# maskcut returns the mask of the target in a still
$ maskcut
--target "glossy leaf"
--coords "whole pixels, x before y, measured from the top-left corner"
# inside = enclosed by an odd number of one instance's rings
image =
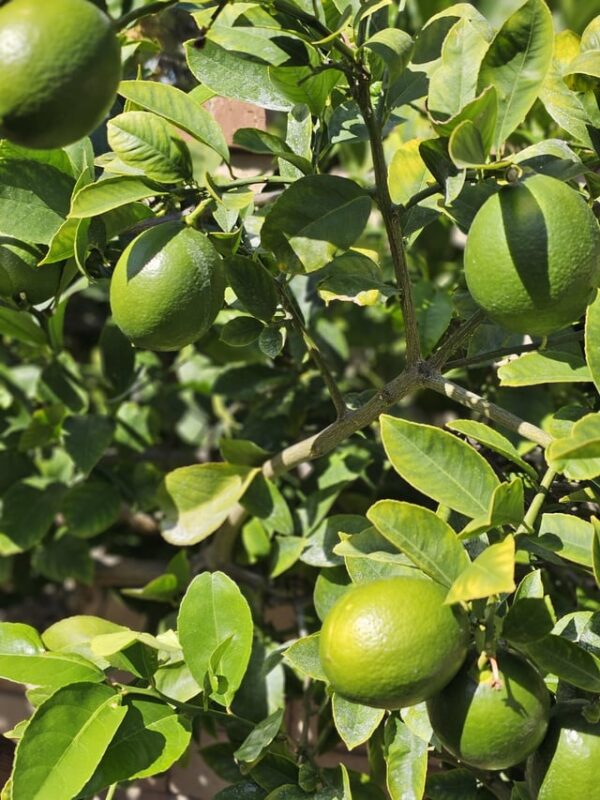
[[[302,271],[311,272],[325,266],[337,255],[349,249],[361,234],[367,222],[371,209],[371,199],[355,182],[342,177],[327,175],[315,175],[303,178],[292,184],[273,205],[265,220],[261,233],[262,246],[273,250],[287,269],[297,272]]]
[[[205,463],[177,469],[169,473],[164,481],[163,503],[167,516],[163,526],[163,536],[169,543],[181,546],[194,544],[202,540],[218,529],[241,498],[257,472],[256,469],[224,463]]]
[[[384,717],[385,710],[362,705],[348,700],[334,692],[332,699],[332,710],[334,723],[339,734],[349,750],[351,750],[369,740]]]
[[[494,490],[487,513],[467,524],[460,533],[460,539],[466,539],[487,532],[493,528],[499,528],[505,525],[518,526],[522,521],[525,513],[524,508],[524,487],[521,478],[515,478],[511,481],[502,483]]]
[[[592,567],[592,552],[594,540],[594,530],[592,524],[574,515],[563,513],[547,513],[542,516],[536,543],[567,560],[588,567]]]
[[[496,149],[500,148],[508,137],[524,119],[537,97],[550,67],[553,53],[554,34],[551,14],[544,0],[527,0],[504,24],[493,40],[481,64],[478,83],[480,91],[491,85],[497,89],[499,109],[495,140]]]
[[[564,681],[584,690],[596,693],[600,692],[600,659],[585,650],[577,644],[561,636],[551,634],[538,641],[527,645],[527,653],[544,672],[554,674]]]
[[[84,789],[85,796],[90,796],[113,784],[142,778],[162,773],[170,767],[184,754],[191,740],[191,722],[184,716],[179,714],[169,706],[162,702],[134,695],[129,697],[122,708],[126,712],[123,720],[90,781]]]
[[[159,115],[177,127],[185,131],[199,141],[217,152],[225,161],[229,161],[229,152],[225,138],[218,123],[206,109],[190,95],[171,85],[156,81],[126,80],[119,84],[119,93],[138,106]]]
[[[482,456],[466,443],[454,436],[440,429],[384,415],[381,419],[381,435],[386,452],[395,470],[409,483],[421,492],[464,515],[474,518],[486,513],[493,493],[499,482],[492,469]]]
[[[224,678],[224,685],[211,692],[211,697],[219,703],[229,706],[241,682],[250,658],[253,628],[251,613],[247,602],[234,582],[221,572],[205,572],[194,579],[188,588],[180,607],[178,619],[178,632],[186,663],[198,684],[203,686],[211,669]],[[211,662],[220,648],[219,656]]]
[[[593,478],[600,475],[600,414],[595,413],[584,416],[574,424],[569,435],[553,440],[546,451],[546,457],[549,465],[554,469],[564,474],[569,478],[575,480],[583,480]]]
[[[384,500],[377,503],[367,512],[367,516],[383,536],[409,557],[418,568],[441,584],[450,587],[461,573],[469,566],[470,561],[466,551],[449,525],[432,511],[413,504],[391,500]]]
[[[12,800],[31,800],[35,798],[74,798],[90,778],[119,727],[126,713],[119,696],[114,689],[106,685],[79,684],[65,687],[54,694],[38,708],[28,725],[17,749],[13,778]]]
[[[320,661],[319,654],[319,632],[297,640],[285,652],[285,658],[292,666],[303,674],[308,676],[316,680],[326,681],[327,680]]]
[[[251,763],[258,759],[263,752],[267,749],[279,733],[282,723],[285,709],[281,708],[275,711],[265,719],[259,722],[234,753],[235,758],[240,762]]]
[[[489,425],[472,420],[457,420],[447,423],[447,427],[476,441],[515,464],[533,478],[537,480],[537,472],[529,463],[524,460],[510,440]]]
[[[70,213],[71,218],[85,218],[97,216],[108,212],[133,202],[161,195],[166,193],[166,189],[157,184],[152,184],[139,177],[127,176],[118,176],[102,180],[85,187],[74,197]]]
[[[591,378],[590,372],[583,359],[575,354],[550,350],[539,352],[526,353],[498,368],[498,374],[502,386],[509,386],[514,387],[553,383],[590,382]]]
[[[508,535],[502,542],[488,546],[457,579],[452,586],[446,598],[445,603],[450,604],[458,602],[487,597],[496,594],[513,592],[515,588],[514,578],[515,562],[515,542],[513,536]]]

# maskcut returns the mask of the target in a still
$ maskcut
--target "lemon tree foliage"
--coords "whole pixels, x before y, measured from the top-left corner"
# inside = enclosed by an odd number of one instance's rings
[[[202,767],[191,779],[222,800],[600,800],[596,768],[600,750],[600,5],[570,0],[318,0],[187,0],[2,0],[0,15],[0,679],[22,688],[30,705],[0,736],[0,800],[75,800],[149,791],[145,778]]]

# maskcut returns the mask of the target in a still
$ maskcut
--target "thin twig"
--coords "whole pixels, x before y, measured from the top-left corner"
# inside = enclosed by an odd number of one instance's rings
[[[438,373],[427,371],[423,378],[423,385],[461,404],[466,407],[477,411],[484,416],[496,422],[504,427],[545,448],[551,443],[552,437],[536,426],[523,420],[512,413],[447,379]]]
[[[414,195],[410,199],[407,203],[400,206],[399,207],[401,211],[406,211],[417,205],[424,200],[430,197],[440,193],[443,191],[443,187],[438,183],[436,183],[431,186],[427,187]]]
[[[548,468],[543,477],[538,491],[534,497],[524,518],[522,524],[516,529],[516,534],[528,534],[533,532],[535,523],[549,492],[551,486],[557,474],[555,470]]]
[[[180,0],[164,0],[161,2],[154,2],[140,8],[135,9],[123,15],[114,22],[116,29],[120,31],[128,26],[132,23],[152,14],[160,13],[170,7],[176,4]]]
[[[429,359],[428,364],[434,369],[440,370],[445,366],[448,359],[452,354],[458,350],[485,318],[485,312],[478,310],[463,324],[442,341],[434,355]]]
[[[421,353],[418,329],[412,294],[410,278],[399,216],[399,209],[394,207],[388,187],[388,174],[379,122],[376,118],[371,100],[369,78],[365,75],[359,78],[354,89],[355,96],[368,130],[375,178],[377,201],[385,226],[400,296],[406,336],[406,356],[408,365],[413,366],[421,361]]]
[[[293,299],[290,295],[287,284],[283,281],[278,281],[278,286],[282,304],[289,315],[293,324],[304,341],[309,354],[317,367],[324,381],[339,418],[347,414],[348,408],[332,373],[317,344],[310,333]]]
[[[448,362],[446,365],[447,370],[492,362],[500,358],[512,355],[517,355],[528,352],[538,350],[542,344],[542,340],[517,346],[510,346],[483,353],[477,355]],[[549,342],[547,349],[552,351],[555,346],[562,344],[580,340],[584,338],[584,330],[572,332],[556,338]]]

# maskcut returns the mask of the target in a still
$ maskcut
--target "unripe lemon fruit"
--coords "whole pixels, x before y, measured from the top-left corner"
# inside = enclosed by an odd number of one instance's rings
[[[58,148],[73,143],[94,130],[106,115],[114,101],[121,73],[120,46],[111,20],[96,6],[87,0],[9,0],[0,10],[0,136],[22,146],[33,148]]]
[[[550,695],[539,672],[523,658],[505,652],[498,655],[499,681],[495,679],[489,666],[479,670],[476,660],[469,659],[451,682],[427,703],[428,713],[434,732],[448,751],[466,764],[482,769],[496,770],[505,769],[523,761],[539,746],[547,730],[550,707]]]
[[[32,305],[40,304],[55,295],[59,287],[63,267],[59,264],[52,264],[39,267],[37,266],[43,255],[35,246],[7,237],[0,237],[0,296],[7,299],[15,299],[20,300],[24,297]]]
[[[582,714],[576,711],[560,712],[552,721],[547,735],[539,750],[530,757],[527,766],[527,777],[532,796],[536,800],[600,800],[600,782],[597,769],[600,764],[600,723],[588,722]]]
[[[466,615],[460,608],[443,605],[447,590],[431,580],[409,577],[399,577],[374,581],[353,587],[340,598],[325,618],[320,637],[320,657],[324,671],[334,690],[350,700],[367,705],[392,709],[414,705],[426,699],[444,686],[460,667],[466,655],[469,639],[469,627]]]
[[[598,279],[600,267],[600,228],[594,215],[582,197],[566,184],[554,178],[537,174],[515,184],[504,187],[486,201],[476,214],[468,234],[464,261],[467,286],[475,302],[486,311],[490,319],[510,331],[533,335],[548,335],[579,319],[585,310]]]
[[[113,273],[110,289],[110,302],[114,321],[121,330],[137,346],[153,350],[176,350],[195,341],[208,331],[223,304],[225,283],[224,270],[221,257],[205,235],[180,222],[167,222],[146,230],[130,243],[121,255]]]

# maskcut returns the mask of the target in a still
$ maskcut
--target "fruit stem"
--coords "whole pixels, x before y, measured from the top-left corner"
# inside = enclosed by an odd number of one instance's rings
[[[107,790],[106,797],[105,795],[105,800],[113,800],[115,794],[118,787],[118,783],[115,783],[110,786]]]
[[[492,655],[488,654],[488,659],[491,669],[493,678],[492,683],[492,688],[501,688],[502,682],[499,671],[498,664],[496,657]]]
[[[196,222],[214,201],[212,197],[208,197],[202,199],[194,209],[184,217],[185,224],[194,227]]]
[[[530,534],[534,532],[534,525],[546,499],[551,486],[557,474],[552,468],[548,468],[543,477],[538,491],[534,497],[522,522],[516,530],[516,535],[521,534]]]

